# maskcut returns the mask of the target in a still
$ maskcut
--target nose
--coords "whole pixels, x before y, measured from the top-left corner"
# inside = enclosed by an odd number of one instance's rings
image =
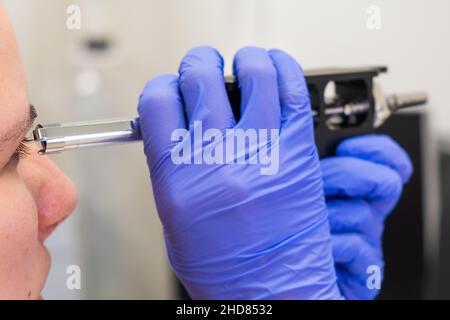
[[[69,216],[76,206],[78,199],[76,191],[72,182],[48,157],[39,155],[34,147],[26,157],[20,160],[18,168],[18,172],[23,178],[35,200],[37,210],[40,235],[41,240],[45,240],[56,227],[58,225]]]

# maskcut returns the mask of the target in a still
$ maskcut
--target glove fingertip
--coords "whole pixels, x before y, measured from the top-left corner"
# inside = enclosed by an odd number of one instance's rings
[[[222,70],[224,66],[224,60],[221,54],[216,48],[209,46],[204,45],[195,47],[189,50],[182,60],[179,66],[178,72],[181,77],[186,71],[191,70],[194,65],[197,68],[201,66],[206,62],[210,65],[217,65],[218,69]]]
[[[404,184],[408,183],[411,178],[413,174],[413,166],[411,161],[408,156],[405,161],[398,169],[398,171],[401,177],[403,184]]]
[[[411,159],[405,150],[393,139],[389,136],[384,134],[371,134],[369,135],[359,136],[346,139],[339,144],[336,149],[336,156],[344,156],[355,157],[387,166],[396,171],[401,177],[403,184],[406,184],[410,179],[413,173],[413,167]]]

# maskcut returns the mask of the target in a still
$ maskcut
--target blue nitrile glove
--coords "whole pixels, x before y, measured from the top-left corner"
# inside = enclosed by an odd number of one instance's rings
[[[138,108],[147,160],[151,175],[154,195],[163,228],[170,264],[193,299],[331,299],[342,298],[337,285],[331,248],[331,239],[319,160],[315,147],[309,95],[302,70],[295,60],[282,51],[249,47],[240,50],[234,58],[234,69],[242,94],[240,122],[235,123],[224,85],[223,60],[217,51],[208,47],[193,48],[183,59],[179,69],[179,76],[171,75],[160,76],[149,82],[141,95]],[[206,164],[213,156],[205,157],[227,137],[231,136],[232,128],[245,130],[260,129],[262,143],[264,130],[276,129],[268,132],[269,136],[280,129],[279,138],[273,135],[269,142],[260,144],[257,150],[253,142],[249,151],[228,152],[228,163],[220,164],[221,151],[216,150],[216,164]],[[204,133],[211,128],[212,141],[197,145],[197,153],[192,157],[189,152],[179,152],[195,142],[186,137],[172,142],[171,135],[177,128],[188,128],[192,136],[199,126],[199,120]],[[268,150],[272,159],[272,169],[261,161]],[[232,164],[237,157],[257,164]],[[177,164],[182,156],[193,164]],[[180,131],[173,135],[178,138]]]
[[[412,173],[412,164],[406,152],[395,142],[386,135],[366,135],[345,140],[338,146],[335,157],[321,160],[321,164],[333,243],[333,256],[335,261],[339,287],[345,298],[350,299],[372,299],[378,294],[383,275],[384,265],[382,247],[382,237],[385,219],[395,206],[402,192],[403,186],[409,179]]]

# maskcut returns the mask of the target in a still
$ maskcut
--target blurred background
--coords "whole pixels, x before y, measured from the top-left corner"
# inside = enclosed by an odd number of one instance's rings
[[[168,1],[158,0],[2,0],[15,26],[30,85],[30,99],[39,112],[39,121],[46,123],[96,119],[135,115],[139,93],[148,79],[163,73],[176,73],[180,60],[190,47],[207,44],[216,47],[224,56],[228,75],[233,55],[240,47],[247,45],[281,48],[296,57],[304,68],[335,66],[387,65],[390,73],[380,76],[379,81],[388,93],[426,90],[431,98],[424,112],[419,112],[420,124],[408,143],[419,148],[415,161],[419,166],[416,191],[421,200],[416,208],[407,208],[402,211],[417,210],[413,220],[405,216],[397,222],[399,231],[405,219],[415,226],[417,244],[404,241],[403,245],[410,256],[405,268],[411,267],[414,272],[399,272],[398,277],[404,277],[401,283],[389,274],[389,264],[386,278],[392,291],[384,297],[405,298],[450,297],[446,284],[450,284],[446,270],[450,270],[450,240],[442,230],[450,226],[450,208],[442,194],[450,194],[450,109],[447,94],[448,77],[450,73],[450,2],[446,0],[369,0],[323,0],[309,1],[287,0],[172,0]],[[53,258],[53,265],[44,293],[46,299],[67,299],[142,298],[161,299],[180,297],[176,280],[168,267],[160,224],[157,217],[142,146],[138,143],[126,146],[78,151],[52,157],[76,184],[80,199],[78,209],[48,242]],[[81,290],[69,290],[66,285],[67,269],[71,264],[81,267],[82,285]],[[71,28],[66,24],[73,13],[73,5],[80,9],[80,28]],[[380,25],[373,29],[368,24],[373,4],[380,10]],[[394,262],[402,259],[402,251],[392,249]],[[394,234],[401,238],[408,231],[403,228],[402,234]]]

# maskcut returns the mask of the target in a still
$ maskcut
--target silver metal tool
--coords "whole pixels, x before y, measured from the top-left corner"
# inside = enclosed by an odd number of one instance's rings
[[[101,146],[124,143],[141,140],[141,134],[138,119],[130,118],[120,119],[68,123],[44,125],[38,124],[33,132],[34,139],[39,145],[39,153],[44,155],[58,153],[63,151],[81,148]]]
[[[374,127],[379,127],[389,118],[391,114],[403,109],[421,105],[426,104],[428,100],[428,96],[426,92],[417,92],[405,94],[398,95],[394,94],[393,95],[385,96],[380,86],[374,81],[373,95],[375,102],[375,110]]]
[[[56,124],[46,125],[39,124],[33,132],[34,140],[39,144],[39,153],[44,155],[57,153],[74,149],[124,143],[141,140],[141,132],[138,118],[124,118],[126,119],[105,120]],[[413,94],[385,96],[379,87],[374,82],[374,89],[372,93],[375,102],[374,111],[374,115],[372,122],[373,127],[378,127],[386,121],[392,113],[407,107],[421,105],[427,102],[427,97],[426,93],[421,92]],[[324,111],[327,123],[337,127],[351,117],[357,116],[370,111],[371,105],[367,99],[356,99],[348,101],[336,101],[327,106]],[[311,115],[317,120],[318,118],[317,111],[313,110]]]

